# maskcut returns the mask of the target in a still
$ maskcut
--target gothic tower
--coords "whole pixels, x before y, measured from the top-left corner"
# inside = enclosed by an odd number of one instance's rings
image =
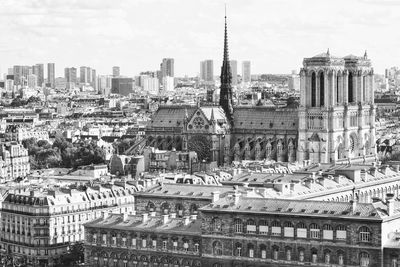
[[[327,53],[323,53],[311,58],[304,58],[303,67],[300,72],[301,84],[301,92],[299,114],[299,128],[297,161],[309,160],[315,163],[341,162],[355,160],[359,162],[375,159],[375,114],[373,82],[373,69],[366,53],[361,58],[351,55],[341,58],[331,56],[328,49]]]
[[[220,82],[221,80],[220,91],[220,97],[219,104],[223,109],[231,126],[233,124],[233,106],[232,91],[232,87],[231,83],[232,77],[229,60],[228,47],[227,24],[226,17],[225,13],[225,27],[224,42],[224,46],[223,63],[221,69]]]

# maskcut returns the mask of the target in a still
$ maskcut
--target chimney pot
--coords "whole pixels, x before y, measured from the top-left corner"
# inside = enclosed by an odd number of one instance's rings
[[[171,218],[172,219],[176,218],[176,213],[172,213],[170,214]]]
[[[191,220],[197,220],[197,214],[191,214]]]
[[[213,192],[211,193],[212,197],[212,202],[214,203],[219,200],[220,196],[220,192],[218,191]]]
[[[148,221],[148,214],[147,213],[143,213],[142,216],[142,222],[145,223]]]
[[[190,223],[190,217],[188,216],[187,215],[184,219],[184,225],[189,225]]]
[[[169,216],[166,214],[161,216],[163,217],[163,224],[167,224],[169,220]]]

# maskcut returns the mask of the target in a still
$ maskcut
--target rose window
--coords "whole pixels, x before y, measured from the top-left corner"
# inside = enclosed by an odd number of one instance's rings
[[[199,129],[201,129],[204,125],[205,124],[204,120],[200,117],[196,117],[193,121],[194,128]]]

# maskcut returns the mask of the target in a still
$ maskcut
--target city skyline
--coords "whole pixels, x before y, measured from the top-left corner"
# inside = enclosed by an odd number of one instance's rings
[[[252,61],[252,73],[290,73],[292,69],[298,70],[304,55],[315,55],[330,49],[332,55],[343,56],[350,54],[362,56],[366,50],[373,61],[377,73],[384,73],[384,69],[399,64],[396,60],[400,55],[395,49],[400,43],[392,34],[396,29],[400,3],[393,1],[356,0],[350,1],[325,1],[321,3],[317,1],[212,1],[180,1],[176,0],[162,1],[120,1],[116,2],[98,0],[86,1],[38,1],[1,1],[0,6],[4,11],[0,19],[0,28],[6,37],[1,41],[0,54],[3,59],[0,69],[3,74],[11,65],[28,65],[40,62],[44,63],[53,62],[57,65],[56,76],[62,76],[63,69],[68,66],[92,66],[98,70],[99,74],[111,74],[112,66],[121,66],[122,75],[133,76],[144,70],[158,70],[161,58],[175,58],[176,76],[194,76],[199,74],[198,63],[205,58],[213,59],[218,66],[222,63],[221,52],[221,26],[223,22],[224,3],[227,3],[231,58],[241,61],[248,60]],[[154,3],[161,7],[154,10]]]

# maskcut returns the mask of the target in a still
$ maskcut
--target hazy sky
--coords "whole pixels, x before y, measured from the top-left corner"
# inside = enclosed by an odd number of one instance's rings
[[[329,46],[332,55],[343,56],[350,54],[361,55],[367,50],[377,72],[382,73],[386,67],[400,65],[400,1],[395,0],[162,0],[0,0],[0,70],[5,73],[11,65],[31,65],[35,63],[56,62],[56,75],[62,75],[65,66],[90,66],[96,68],[99,74],[110,74],[113,65],[121,66],[121,74],[131,76],[137,75],[141,71],[158,69],[162,58],[171,57],[175,59],[175,75],[180,76],[185,74],[196,75],[199,71],[199,61],[206,59],[214,59],[214,74],[218,75],[222,61],[223,43],[224,3],[227,2],[230,59],[250,60],[252,65],[252,73],[288,73],[294,69],[299,70],[303,57],[310,57],[326,51]]]

